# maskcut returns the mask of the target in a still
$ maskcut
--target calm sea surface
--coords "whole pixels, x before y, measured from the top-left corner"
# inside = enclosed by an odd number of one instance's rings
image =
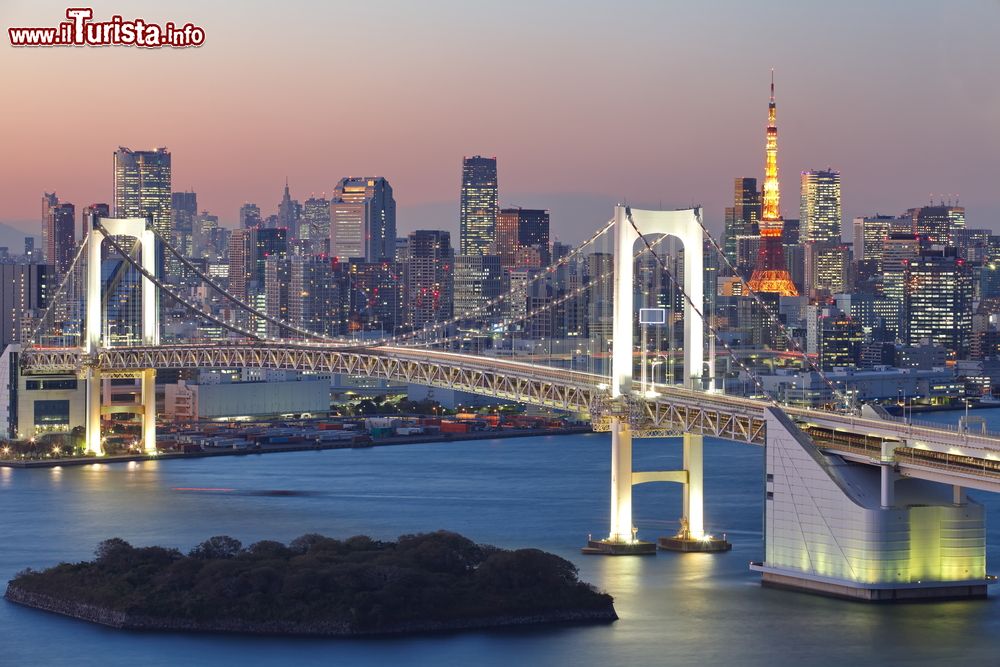
[[[621,620],[605,626],[482,632],[379,640],[324,640],[124,633],[0,602],[0,665],[219,665],[695,665],[1000,665],[1000,589],[988,601],[875,606],[761,588],[746,564],[762,558],[761,513],[763,449],[719,441],[706,442],[707,521],[710,532],[727,533],[735,548],[725,555],[667,554],[643,558],[584,557],[578,553],[589,532],[601,537],[607,530],[609,439],[606,434],[531,438],[40,470],[0,470],[0,581],[21,569],[89,558],[97,541],[116,535],[138,545],[170,545],[186,550],[211,535],[229,534],[247,543],[266,538],[288,540],[309,531],[344,537],[361,533],[383,538],[443,528],[503,547],[540,547],[575,561],[584,579],[613,594]],[[646,539],[675,531],[680,509],[679,486],[648,485],[635,489],[636,524]],[[678,467],[681,448],[677,440],[637,440],[636,470]],[[974,496],[989,507],[989,571],[1000,573],[1000,497],[978,492]],[[959,413],[936,413],[919,418],[955,424]],[[976,411],[1000,431],[1000,410]],[[303,495],[260,495],[271,490],[300,491]]]

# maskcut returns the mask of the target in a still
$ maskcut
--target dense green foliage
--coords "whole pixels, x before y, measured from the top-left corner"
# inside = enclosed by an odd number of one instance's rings
[[[41,572],[24,571],[11,582],[26,591],[154,617],[200,621],[227,619],[257,622],[342,622],[358,632],[375,632],[415,621],[448,621],[572,610],[586,611],[610,608],[611,597],[578,580],[576,566],[558,556],[534,549],[510,551],[476,544],[460,535],[442,530],[434,533],[401,536],[396,542],[382,542],[363,536],[340,540],[313,534],[301,536],[288,544],[264,540],[244,548],[237,539],[216,536],[193,548],[187,556],[176,550],[159,547],[135,547],[116,537],[98,545],[95,561],[60,565]]]

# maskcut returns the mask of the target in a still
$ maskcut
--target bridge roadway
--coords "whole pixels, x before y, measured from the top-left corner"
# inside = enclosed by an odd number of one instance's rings
[[[637,435],[676,435],[685,432],[763,446],[766,439],[765,409],[774,405],[766,401],[660,385],[645,395],[612,402],[605,376],[520,361],[419,348],[394,346],[359,347],[297,342],[244,342],[219,344],[191,344],[105,348],[89,357],[76,348],[26,348],[20,360],[25,374],[82,373],[88,365],[111,377],[133,374],[143,369],[192,369],[253,367],[334,373],[453,389],[590,416],[597,430],[605,430],[611,413],[629,418]],[[848,459],[870,464],[893,461],[901,475],[992,491],[1000,491],[1000,436],[960,432],[940,427],[786,406],[780,408],[809,433],[819,448],[834,451]]]

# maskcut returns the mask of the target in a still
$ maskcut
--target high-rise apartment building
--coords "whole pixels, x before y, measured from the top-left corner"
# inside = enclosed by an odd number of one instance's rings
[[[54,290],[57,286],[51,265],[35,263],[20,264],[4,263],[0,265],[0,351],[12,343],[21,342],[25,327],[26,320],[34,316],[39,316],[48,305],[49,290]],[[47,344],[46,340],[39,343]]]
[[[750,257],[750,261],[741,261],[739,254],[739,239],[747,237],[758,237],[759,233],[758,227],[761,214],[761,193],[757,190],[757,178],[736,177],[734,181],[734,206],[725,208],[725,224],[723,244],[724,254],[731,264],[738,267],[740,271],[749,273],[752,269],[752,264],[756,254]]]
[[[800,234],[803,242],[828,243],[840,244],[841,240],[842,212],[841,205],[841,177],[839,172],[834,170],[820,170],[801,172]]]
[[[905,304],[903,322],[906,342],[912,346],[919,345],[924,338],[944,347],[961,359],[968,357],[971,343],[973,293],[971,272],[967,263],[955,255],[953,247],[940,251],[924,251],[919,257],[907,261],[905,265]]]
[[[497,255],[457,255],[455,259],[454,282],[454,310],[457,315],[477,311],[469,318],[474,321],[484,322],[499,311],[498,307],[487,308],[486,305],[500,297],[503,275],[501,264],[501,257]]]
[[[115,217],[143,217],[151,219],[153,228],[170,241],[173,241],[171,213],[172,196],[171,179],[171,154],[165,147],[149,151],[135,151],[121,146],[114,154],[114,190],[113,213]]]
[[[463,158],[462,181],[460,196],[460,254],[465,255],[488,254],[495,239],[498,213],[497,161],[495,157],[477,156]]]
[[[317,256],[290,258],[289,320],[295,326],[328,336],[340,335],[346,331],[347,303],[342,281],[337,280],[329,258]]]
[[[330,254],[343,261],[353,258],[371,262],[390,261],[394,259],[396,239],[396,206],[391,185],[384,177],[345,177],[338,182],[330,201]]]
[[[408,326],[416,328],[451,317],[453,312],[453,281],[454,251],[451,245],[449,232],[437,230],[417,230],[409,235],[405,264],[405,306],[407,310],[406,322]]]

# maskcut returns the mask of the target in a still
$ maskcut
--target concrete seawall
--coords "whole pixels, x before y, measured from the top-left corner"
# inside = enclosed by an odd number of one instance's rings
[[[120,611],[27,591],[10,582],[3,597],[12,603],[118,629],[138,631],[217,633],[341,638],[368,637],[524,626],[543,624],[610,622],[619,619],[612,604],[598,610],[568,610],[521,616],[503,616],[447,621],[417,621],[391,626],[375,631],[359,631],[346,622],[329,621],[304,623],[247,621],[236,619],[214,619],[206,621],[160,618]]]

